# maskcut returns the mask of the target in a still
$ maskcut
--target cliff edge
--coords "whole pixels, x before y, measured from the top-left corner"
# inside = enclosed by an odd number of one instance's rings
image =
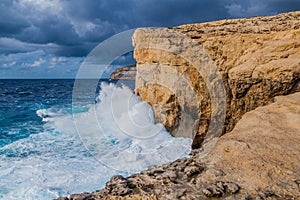
[[[231,131],[245,113],[259,107],[273,102],[275,96],[293,93],[300,90],[300,12],[292,12],[269,17],[258,17],[246,19],[227,20],[198,24],[192,24],[171,28],[142,28],[135,31],[133,38],[133,43],[135,47],[134,56],[137,62],[136,91],[142,99],[148,102],[153,108],[156,121],[163,123],[168,130],[175,136],[185,136],[194,137],[193,148],[200,147],[212,121],[222,117],[218,115],[212,116],[215,109],[212,100],[212,89],[220,93],[221,89],[210,85],[216,78],[207,79],[207,73],[215,64],[216,70],[220,77],[226,94],[224,101],[226,101],[226,113],[222,133]],[[200,109],[188,121],[195,121],[182,129],[185,131],[178,130],[185,111]],[[188,89],[180,89],[185,87],[181,80],[187,81],[195,94],[193,99],[186,99]],[[169,80],[175,79],[176,75],[182,78],[168,84]],[[201,58],[199,51],[203,51],[207,55]],[[213,63],[204,63],[208,56]],[[197,61],[201,69],[195,68]],[[208,76],[215,76],[213,73]],[[211,129],[216,129],[219,125]],[[199,45],[202,49],[198,50]]]
[[[110,79],[111,80],[135,80],[136,74],[136,65],[129,65],[131,66],[127,66],[119,68],[118,68],[111,74]]]
[[[224,199],[228,200],[239,199],[300,199],[300,60],[300,12],[292,12],[269,17],[261,17],[185,25],[172,28],[147,28],[137,29],[133,37],[133,43],[135,47],[134,56],[137,62],[136,91],[141,98],[152,105],[156,120],[163,123],[170,132],[176,136],[194,137],[193,150],[189,157],[159,166],[153,166],[142,172],[125,178],[117,175],[107,182],[105,188],[91,193],[73,194],[69,198],[63,197],[58,200],[133,199]],[[218,122],[221,122],[222,133],[227,133],[220,137],[206,157],[202,157],[203,149],[199,148],[206,137],[209,129],[212,133],[218,129]]]

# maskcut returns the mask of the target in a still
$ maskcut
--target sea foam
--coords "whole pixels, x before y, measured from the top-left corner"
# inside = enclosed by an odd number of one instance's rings
[[[94,105],[88,105],[80,112],[70,113],[62,109],[42,109],[37,111],[37,115],[41,117],[44,122],[44,131],[0,148],[0,198],[5,199],[50,199],[69,194],[100,189],[111,176],[118,174],[125,176],[141,171],[152,165],[159,165],[188,155],[192,140],[188,138],[175,138],[170,135],[161,124],[155,124],[151,107],[147,103],[140,101],[138,96],[134,95],[132,90],[125,86],[117,87],[113,84],[102,84],[100,92]]]

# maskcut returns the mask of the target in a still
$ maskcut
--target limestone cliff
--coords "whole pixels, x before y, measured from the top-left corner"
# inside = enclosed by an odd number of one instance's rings
[[[236,125],[232,132],[226,134],[219,139],[212,152],[204,159],[199,158],[200,150],[196,150],[192,151],[190,158],[179,159],[171,163],[166,164],[160,167],[152,167],[138,174],[133,175],[127,178],[120,176],[114,176],[106,185],[105,189],[94,192],[77,195],[71,195],[71,200],[80,199],[154,199],[225,199],[229,200],[240,199],[300,199],[300,145],[300,92],[286,96],[280,96],[275,98],[275,103],[262,107],[256,109],[245,114],[242,118]]]
[[[300,199],[300,92],[300,65],[300,12],[293,12],[270,17],[230,20],[198,24],[185,25],[173,28],[137,29],[133,37],[135,47],[134,56],[137,61],[136,92],[153,106],[156,120],[163,123],[175,136],[191,136],[197,131],[193,146],[198,148],[209,130],[213,132],[218,129],[217,125],[222,125],[222,131],[227,133],[219,138],[214,147],[205,158],[201,157],[204,149],[194,149],[189,158],[180,159],[162,166],[153,166],[143,172],[127,177],[115,176],[107,183],[105,188],[91,193],[75,194],[59,200],[92,199],[226,199]],[[183,130],[190,133],[179,132]]]
[[[111,80],[135,80],[136,74],[136,65],[129,65],[131,66],[121,67],[123,68],[118,68],[111,74],[110,79]]]
[[[214,74],[207,74],[214,64],[222,80],[226,94],[226,113],[223,133],[231,131],[243,114],[258,107],[271,103],[275,96],[289,94],[300,90],[300,12],[293,12],[270,17],[259,17],[247,19],[226,20],[199,24],[192,24],[171,28],[147,28],[137,29],[133,37],[133,43],[135,47],[134,56],[137,62],[136,92],[153,107],[156,121],[162,122],[171,133],[176,136],[196,136],[192,147],[196,148],[200,146],[213,120],[220,118],[222,113],[214,114],[217,110],[211,99],[215,98],[211,90],[219,90],[215,93],[221,92],[216,86],[210,84],[215,81],[215,77],[209,79],[205,76],[214,76]],[[194,113],[187,119],[189,123],[178,131],[184,113],[198,109],[198,113]],[[186,99],[188,89],[189,84],[195,94],[193,99]],[[174,78],[176,74],[189,83],[182,84],[181,80]],[[202,64],[207,59],[200,50],[210,57],[206,64]],[[203,48],[196,51],[197,44]],[[197,63],[205,67],[196,68]],[[172,83],[168,83],[171,79],[175,79]],[[214,126],[212,131],[219,126]],[[207,67],[206,71],[200,71]],[[196,123],[190,123],[191,119]],[[214,62],[209,64],[210,60]]]

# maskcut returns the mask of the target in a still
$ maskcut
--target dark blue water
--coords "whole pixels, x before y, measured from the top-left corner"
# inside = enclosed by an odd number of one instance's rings
[[[43,123],[41,118],[35,112],[40,109],[47,109],[53,106],[60,108],[67,108],[71,106],[72,100],[72,91],[74,80],[0,80],[0,147],[8,144],[20,139],[28,137],[31,134],[35,134],[41,132]]]
[[[62,109],[66,112],[72,112],[72,96],[74,81],[69,79],[64,80],[60,79],[51,80],[45,79],[39,80],[35,79],[31,80],[26,79],[26,80],[15,79],[13,80],[0,80],[0,147],[8,144],[20,139],[28,137],[31,134],[35,134],[41,132],[43,123],[41,118],[36,113],[37,110],[53,108],[58,110]],[[134,87],[134,82],[130,81],[123,81],[121,82],[105,80],[100,80],[95,93],[91,96],[84,96],[84,92],[87,90],[86,85],[91,84],[96,80],[82,80],[86,84],[83,89],[83,98],[80,100],[83,106],[94,101],[99,91],[101,82],[111,82],[119,85],[122,83],[132,88]]]
[[[150,105],[140,101],[139,97],[133,94],[134,81],[120,81],[109,84],[108,80],[97,81],[93,80],[55,80],[0,80],[0,199],[7,200],[23,199],[27,200],[46,199],[51,199],[69,194],[100,189],[111,176],[118,174],[125,176],[146,169],[149,165],[165,163],[187,155],[190,150],[192,140],[188,138],[174,138],[159,124],[155,124],[153,114]],[[123,83],[128,87],[122,87]]]

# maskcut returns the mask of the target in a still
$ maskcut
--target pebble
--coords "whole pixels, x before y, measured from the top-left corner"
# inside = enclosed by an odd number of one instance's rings
[[[189,166],[184,169],[184,173],[189,177],[199,174],[204,169],[196,166]]]

